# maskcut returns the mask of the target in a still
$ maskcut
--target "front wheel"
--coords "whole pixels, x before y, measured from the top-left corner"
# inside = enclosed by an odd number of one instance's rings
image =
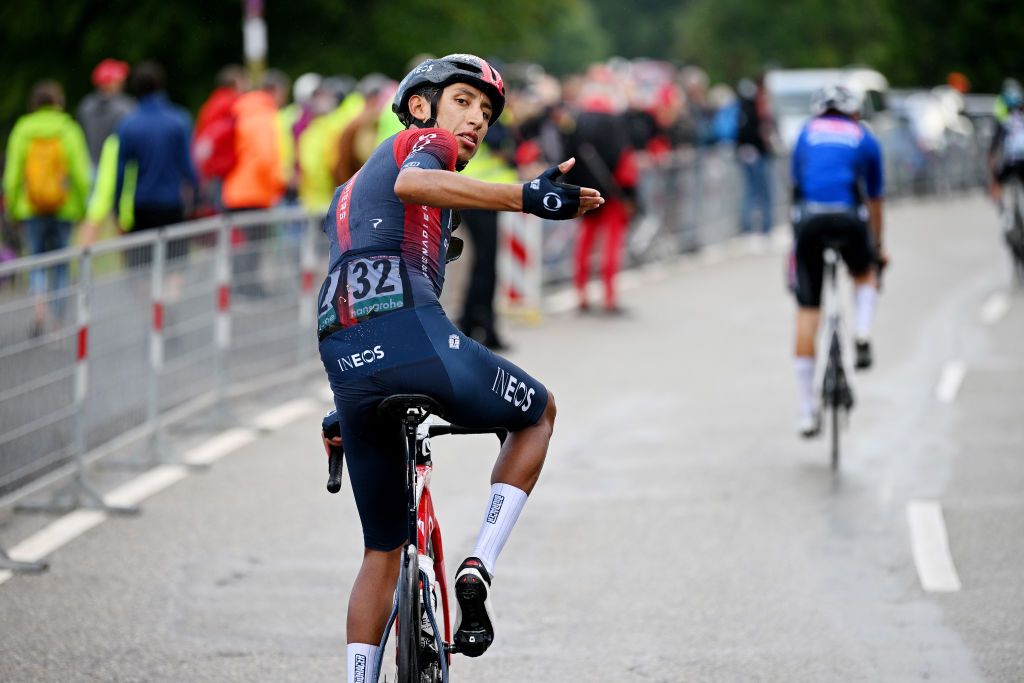
[[[420,629],[420,582],[417,547],[411,544],[406,546],[403,556],[398,586],[398,601],[399,605],[397,625],[397,639],[396,643],[398,671],[398,683],[421,683],[418,665],[418,656]]]

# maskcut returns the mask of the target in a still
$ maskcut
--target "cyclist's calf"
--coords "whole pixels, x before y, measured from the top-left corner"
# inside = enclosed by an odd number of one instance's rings
[[[539,477],[547,452],[548,446],[553,430],[557,411],[553,394],[549,390],[547,404],[541,418],[532,426],[510,434],[503,447],[492,472],[491,483],[505,483],[516,487],[527,493],[531,492]]]

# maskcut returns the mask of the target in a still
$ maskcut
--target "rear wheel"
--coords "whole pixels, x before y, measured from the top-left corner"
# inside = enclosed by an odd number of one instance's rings
[[[420,617],[421,609],[419,568],[416,546],[409,544],[403,554],[402,564],[398,586],[398,594],[399,610],[397,624],[397,642],[398,683],[421,683],[420,674],[418,667],[418,656],[420,637]]]
[[[839,444],[840,440],[839,435],[840,424],[839,417],[840,408],[838,396],[834,396],[831,411],[831,466],[833,470],[837,470],[839,465]]]

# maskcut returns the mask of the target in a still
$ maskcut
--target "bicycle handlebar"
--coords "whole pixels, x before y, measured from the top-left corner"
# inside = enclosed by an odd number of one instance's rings
[[[342,480],[343,446],[338,446],[330,445],[327,441],[340,436],[340,423],[335,421],[324,429],[323,434],[328,454],[328,462],[329,476],[327,484],[327,491],[334,494],[340,491]]]

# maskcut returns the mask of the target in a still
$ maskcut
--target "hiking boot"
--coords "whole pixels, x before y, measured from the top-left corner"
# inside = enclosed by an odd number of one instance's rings
[[[492,605],[489,599],[491,577],[480,560],[475,557],[468,557],[459,567],[455,581],[455,593],[457,600],[456,628],[453,641],[459,652],[470,657],[477,657],[483,654],[492,643],[494,638]]]

